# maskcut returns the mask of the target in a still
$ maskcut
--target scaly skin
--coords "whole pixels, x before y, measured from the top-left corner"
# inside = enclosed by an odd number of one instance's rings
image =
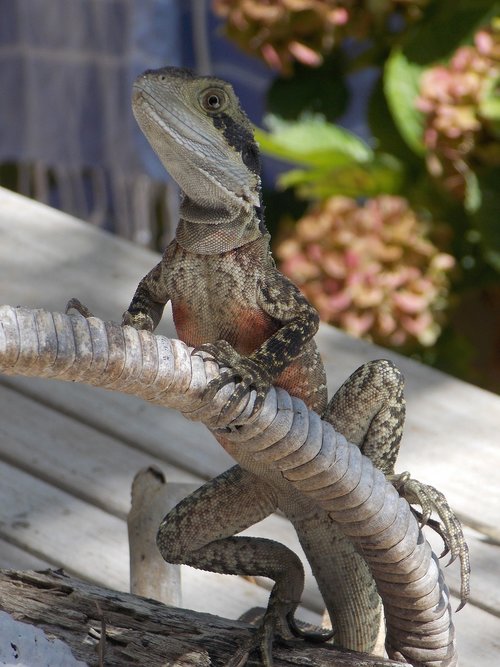
[[[325,418],[350,441],[356,443],[386,475],[393,475],[405,416],[402,376],[388,361],[371,362],[357,370],[327,405],[325,372],[313,338],[318,328],[318,315],[297,288],[276,269],[271,256],[261,200],[259,155],[250,124],[230,86],[219,79],[195,76],[187,70],[168,68],[144,73],[134,84],[133,110],[140,127],[182,191],[179,226],[160,263],[140,283],[122,323],[153,331],[159,323],[166,303],[171,302],[178,337],[201,353],[208,353],[229,369],[209,390],[208,398],[234,379],[236,389],[224,410],[227,417],[250,389],[255,390],[257,411],[271,383],[283,387]],[[272,644],[275,634],[285,638],[299,632],[292,618],[303,589],[303,569],[296,555],[280,543],[234,535],[280,508],[296,528],[332,620],[336,644],[366,652],[374,651],[380,624],[381,606],[368,566],[325,511],[313,505],[278,474],[250,459],[242,461],[183,501],[166,516],[159,529],[158,544],[164,559],[216,572],[267,576],[275,581],[267,612],[254,641],[240,650],[228,667],[244,664],[251,649],[259,646],[264,666],[272,666]],[[401,495],[422,506],[424,519],[435,509],[443,522],[442,534],[453,558],[460,556],[463,580],[462,603],[468,595],[468,552],[459,524],[443,496],[434,489],[401,475],[393,477]]]

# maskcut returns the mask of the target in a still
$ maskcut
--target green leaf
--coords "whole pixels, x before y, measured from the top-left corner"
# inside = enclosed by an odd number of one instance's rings
[[[373,151],[367,144],[348,131],[326,122],[318,117],[308,117],[295,122],[289,122],[273,117],[268,120],[273,133],[268,133],[256,128],[255,135],[263,152],[271,156],[312,167],[328,167],[348,164],[352,162],[369,162],[373,157]]]
[[[278,184],[282,187],[292,187],[296,188],[297,195],[303,198],[321,199],[336,195],[342,195],[352,197],[366,197],[399,192],[403,181],[403,168],[400,162],[388,155],[378,155],[371,163],[358,164],[353,162],[336,168],[317,168],[304,170],[300,169],[292,170],[280,176]]]
[[[317,117],[310,117],[294,122],[289,122],[272,117],[270,124],[274,131],[270,134],[257,129],[256,136],[264,153],[294,162],[306,168],[292,170],[280,176],[279,185],[283,188],[296,188],[298,196],[305,198],[323,198],[340,194],[353,197],[399,192],[403,178],[403,168],[400,161],[388,154],[375,154],[371,148],[353,134],[337,126],[328,123]]]
[[[423,133],[423,115],[415,108],[415,100],[419,91],[419,84],[422,68],[409,61],[400,49],[395,49],[387,60],[384,73],[384,90],[388,105],[398,130],[408,145],[416,154],[421,155],[425,152],[422,139]]]
[[[481,197],[480,205],[474,213],[472,218],[481,234],[481,244],[483,251],[483,255],[486,260],[494,269],[500,273],[500,198],[498,195],[498,185],[500,182],[500,168],[487,169],[477,173],[478,188],[480,189]]]
[[[368,118],[369,126],[375,140],[377,152],[392,154],[405,164],[406,168],[411,170],[421,172],[425,167],[421,157],[416,155],[401,136],[388,107],[387,101],[383,89],[383,82],[382,76],[375,86],[369,101],[368,110]]]
[[[465,178],[466,182],[465,197],[465,208],[469,213],[473,213],[480,208],[482,201],[482,196],[477,176],[474,172],[468,172]]]
[[[479,101],[479,114],[489,122],[489,129],[494,133],[495,137],[500,138],[500,76],[489,79],[483,93],[482,97]]]

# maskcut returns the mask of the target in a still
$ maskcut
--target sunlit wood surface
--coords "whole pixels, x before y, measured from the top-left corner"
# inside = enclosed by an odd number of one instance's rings
[[[138,470],[152,464],[161,467],[170,481],[199,483],[230,466],[231,461],[204,427],[187,421],[177,413],[148,405],[137,399],[84,386],[37,379],[0,377],[0,567],[29,568],[62,567],[74,575],[120,590],[128,590],[128,549],[126,523],[132,478]],[[325,325],[318,336],[332,391],[357,367],[371,358],[392,357],[406,375],[408,419],[397,470],[410,470],[414,477],[439,487],[464,520],[471,550],[472,576],[471,602],[455,616],[461,667],[497,666],[500,654],[500,398],[380,348],[357,340]],[[62,311],[69,297],[77,296],[100,318],[120,320],[140,278],[158,261],[158,255],[102,232],[66,215],[0,188],[0,303]],[[268,592],[260,583],[183,568],[183,606],[235,618],[252,606],[266,604]],[[280,516],[273,516],[247,532],[279,539],[300,551],[291,527]],[[303,618],[317,622],[323,604],[309,575],[301,612]],[[447,580],[454,594],[458,589],[458,568],[456,564],[446,570]],[[176,337],[169,312],[157,332]]]

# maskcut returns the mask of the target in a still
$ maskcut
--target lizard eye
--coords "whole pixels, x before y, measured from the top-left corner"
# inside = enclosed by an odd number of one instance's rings
[[[218,112],[225,106],[226,102],[226,95],[224,91],[220,89],[208,89],[203,92],[201,96],[200,101],[202,107],[205,111],[212,112]]]

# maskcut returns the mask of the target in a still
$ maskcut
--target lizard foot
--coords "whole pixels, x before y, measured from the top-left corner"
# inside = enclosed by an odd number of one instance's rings
[[[135,313],[133,314],[126,310],[122,317],[122,326],[128,325],[133,327],[138,330],[144,330],[148,331],[153,332],[155,328],[153,320],[149,314],[142,312]]]
[[[323,643],[333,638],[333,631],[309,631],[300,627],[294,617],[294,613],[297,603],[289,600],[279,600],[277,593],[276,585],[271,594],[269,605],[255,634],[241,646],[235,654],[225,663],[225,667],[244,667],[252,651],[259,649],[262,667],[273,667],[272,649],[274,641],[284,645],[295,636],[316,643]]]
[[[70,310],[74,310],[86,318],[94,317],[92,312],[83,304],[81,303],[79,299],[75,298],[71,298],[68,302],[66,306],[65,313],[68,314]]]
[[[460,561],[461,583],[460,604],[457,611],[464,607],[469,597],[470,591],[470,562],[468,546],[465,539],[460,521],[449,505],[444,495],[434,487],[410,478],[410,474],[407,472],[387,476],[388,480],[392,483],[401,496],[406,499],[409,504],[418,504],[422,509],[422,513],[417,513],[422,527],[427,525],[437,532],[443,541],[445,546],[441,558],[450,552],[450,559],[447,565],[453,563],[458,556]],[[441,523],[434,521],[430,518],[434,510],[438,516]]]
[[[216,393],[227,384],[233,381],[237,382],[234,393],[225,405],[220,414],[221,418],[228,416],[249,390],[255,390],[256,395],[251,417],[262,407],[266,395],[272,383],[272,379],[262,366],[253,360],[251,356],[247,357],[241,355],[226,341],[220,340],[215,343],[206,343],[194,348],[192,353],[205,352],[221,365],[230,367],[221,373],[219,377],[210,382],[205,393],[204,398],[208,401],[212,400]]]

